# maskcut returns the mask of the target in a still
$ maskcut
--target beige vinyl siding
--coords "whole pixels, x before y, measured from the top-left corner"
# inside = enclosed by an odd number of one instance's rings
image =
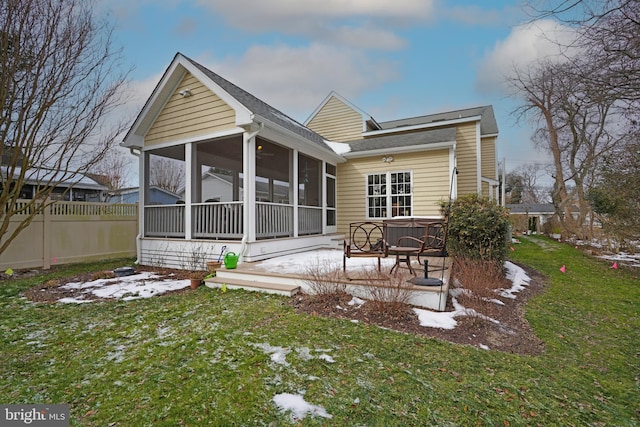
[[[456,144],[457,166],[459,173],[457,177],[457,191],[459,196],[471,193],[478,193],[477,171],[478,173],[477,162],[476,133],[476,123],[466,123],[458,125],[456,135]]]
[[[412,216],[440,216],[439,206],[440,200],[447,200],[449,193],[449,150],[428,151],[421,153],[394,154],[392,163],[383,163],[379,155],[368,158],[351,159],[347,162],[338,165],[337,228],[340,233],[348,233],[348,223],[366,220],[366,181],[368,173],[377,173],[411,171],[413,178],[412,186],[413,200],[413,209]]]
[[[488,178],[497,179],[497,170],[496,147],[496,137],[490,137],[488,138],[481,138],[481,148],[482,176]]]
[[[490,191],[489,183],[483,181],[481,184],[482,192],[481,190],[481,195],[484,197],[489,197],[490,194],[489,189]]]
[[[200,135],[204,135],[223,130],[235,128],[235,111],[219,97],[207,88],[193,76],[188,73],[176,89],[156,119],[153,125],[145,136],[145,145],[151,145],[188,138]],[[179,92],[188,88],[192,94],[188,97],[179,96]]]
[[[340,142],[354,140],[362,138],[363,124],[363,116],[335,97],[331,97],[327,103],[322,107],[306,126],[329,140]]]

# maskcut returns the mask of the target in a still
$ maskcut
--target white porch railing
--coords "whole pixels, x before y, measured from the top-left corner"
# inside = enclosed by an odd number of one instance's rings
[[[298,235],[322,234],[322,208],[320,207],[302,206],[298,208]]]
[[[185,209],[185,205],[153,205],[144,207],[144,225],[145,235],[149,237],[185,237],[185,222],[184,217]]]
[[[227,239],[232,240],[241,239],[244,233],[243,224],[243,202],[219,202],[217,203],[204,203],[192,204],[192,237],[208,239]],[[292,237],[294,232],[293,221],[294,208],[292,205],[261,202],[256,202],[256,238],[261,239],[283,237]],[[145,237],[185,237],[185,205],[151,205],[145,207],[144,213],[145,223]],[[322,207],[315,207],[304,206],[298,208],[298,235],[322,234]]]
[[[220,203],[204,203],[192,204],[192,212],[193,238],[226,239],[241,239],[243,235],[243,202],[222,202]]]
[[[269,203],[263,202],[256,202],[256,238],[288,237],[293,236],[293,206],[284,204]]]

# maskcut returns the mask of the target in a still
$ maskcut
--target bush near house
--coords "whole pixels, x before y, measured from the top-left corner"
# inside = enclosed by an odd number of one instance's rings
[[[463,196],[452,202],[450,206],[443,203],[442,208],[443,215],[447,221],[447,250],[452,257],[495,262],[501,265],[507,257],[507,238],[509,231],[509,214],[505,208],[486,198],[473,194]]]

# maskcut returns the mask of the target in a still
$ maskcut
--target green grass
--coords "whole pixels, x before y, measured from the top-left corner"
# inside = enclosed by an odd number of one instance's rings
[[[221,292],[202,287],[187,293],[126,302],[109,302],[75,305],[30,303],[20,296],[22,291],[49,278],[123,265],[117,262],[60,268],[46,277],[0,282],[0,403],[69,403],[73,425],[118,426],[175,425],[292,425],[289,414],[279,412],[272,400],[277,393],[303,393],[307,402],[324,407],[333,418],[306,416],[300,425],[394,426],[455,425],[601,425],[634,426],[640,424],[640,362],[640,281],[637,272],[610,269],[608,264],[584,256],[574,248],[547,239],[527,238],[512,253],[512,259],[529,265],[548,276],[545,291],[527,304],[527,318],[548,347],[545,355],[534,357],[518,356],[394,332],[361,323],[296,314],[284,298],[237,291]],[[287,366],[272,361],[264,345],[285,347]],[[334,364],[317,357],[322,354],[332,356]],[[565,263],[567,273],[558,270]]]

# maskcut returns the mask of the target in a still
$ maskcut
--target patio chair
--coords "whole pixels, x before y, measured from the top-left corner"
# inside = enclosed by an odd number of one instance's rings
[[[388,254],[396,256],[396,262],[392,268],[391,273],[399,267],[401,263],[405,263],[412,274],[416,274],[411,264],[411,257],[415,255],[420,265],[424,265],[424,261],[420,261],[420,257],[446,257],[446,228],[444,222],[430,222],[425,225],[425,232],[421,239],[414,236],[403,236],[399,237],[395,246],[388,247]]]
[[[344,240],[343,247],[343,271],[346,272],[346,259],[354,257],[378,257],[378,271],[381,272],[381,258],[386,258],[388,255],[388,246],[386,241],[387,231],[387,224],[380,222],[356,222],[349,225],[349,233],[348,238]]]

